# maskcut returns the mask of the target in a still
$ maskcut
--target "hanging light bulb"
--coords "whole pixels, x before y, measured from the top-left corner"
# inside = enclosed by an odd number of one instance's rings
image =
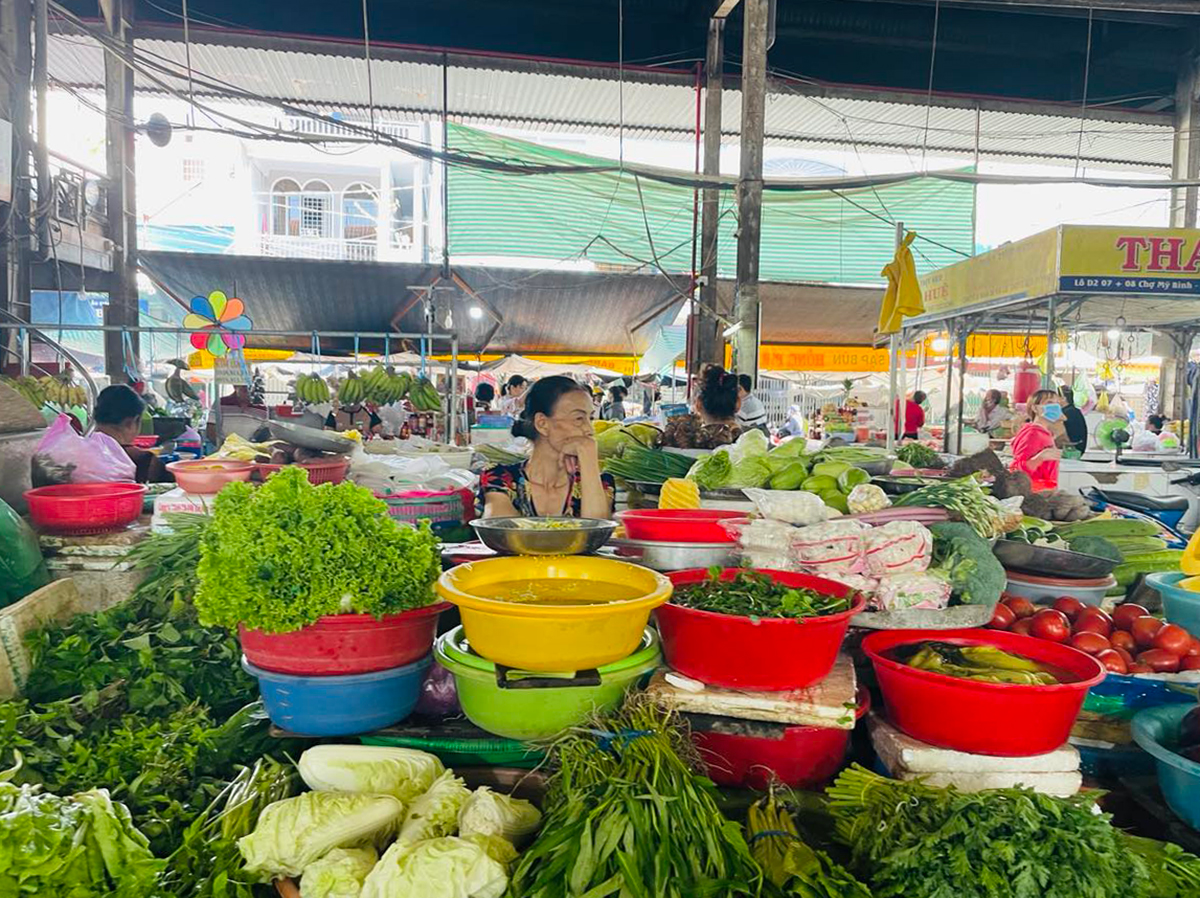
[[[1120,338],[1120,332],[1117,328],[1113,328],[1108,330],[1106,335],[1109,340],[1116,340]]]
[[[445,326],[448,330],[453,328],[453,324],[452,309],[447,308],[447,310],[444,321]]]
[[[483,317],[483,309],[476,305],[471,305],[468,310],[469,317],[475,321]]]

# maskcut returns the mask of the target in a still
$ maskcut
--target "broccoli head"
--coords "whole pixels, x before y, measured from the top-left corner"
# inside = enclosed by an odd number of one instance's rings
[[[998,601],[1006,585],[1007,577],[1005,570],[993,553],[991,545],[976,533],[970,525],[958,522],[937,523],[930,527],[934,540],[931,571],[940,572],[949,580],[954,594],[965,604],[992,605]]]

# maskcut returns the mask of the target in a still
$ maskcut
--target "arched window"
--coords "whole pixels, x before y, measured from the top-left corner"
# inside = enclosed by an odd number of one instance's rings
[[[330,188],[325,182],[318,180],[309,181],[301,188],[296,181],[286,178],[277,182],[272,190],[272,234],[282,236],[326,237],[332,235],[332,200]]]
[[[366,184],[358,183],[347,187],[343,193],[342,202],[343,237],[347,240],[367,242],[375,240],[377,229],[378,201],[376,191]]]

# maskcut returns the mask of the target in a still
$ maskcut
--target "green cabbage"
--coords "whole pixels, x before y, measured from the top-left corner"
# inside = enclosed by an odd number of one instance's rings
[[[515,845],[520,845],[538,831],[542,814],[530,802],[494,792],[485,786],[471,794],[459,814],[459,834],[464,837],[475,835],[490,835],[501,836]]]
[[[471,794],[460,779],[454,776],[453,771],[446,771],[433,783],[429,789],[412,803],[404,817],[396,840],[410,844],[454,834],[457,830],[459,813]]]
[[[237,841],[248,873],[266,879],[300,875],[308,866],[334,848],[355,847],[385,841],[393,833],[403,811],[403,804],[393,796],[329,792],[310,792],[270,804],[260,816],[255,831]]]
[[[494,860],[503,865],[507,870],[518,857],[518,851],[508,839],[497,835],[485,835],[477,833],[473,835],[459,836],[479,846]]]
[[[378,861],[378,854],[373,847],[360,848],[335,848],[305,868],[300,883],[300,898],[359,898],[364,881]]]
[[[700,490],[709,490],[718,489],[726,486],[732,472],[732,465],[728,452],[722,449],[697,460],[688,472],[686,478],[695,482]]]
[[[742,459],[767,456],[770,447],[768,437],[759,429],[751,429],[742,433],[730,449],[731,456],[735,464]]]
[[[306,749],[296,767],[307,786],[315,791],[349,792],[393,795],[407,805],[426,791],[446,769],[436,756],[418,750],[399,747],[355,745],[322,745]]]
[[[772,476],[772,469],[766,458],[762,456],[754,456],[745,458],[733,464],[726,486],[734,488],[757,488],[765,486]]]
[[[454,837],[445,837],[423,841],[414,845],[396,842],[385,854],[367,877],[360,898],[483,898],[501,898],[507,889],[508,876],[504,865],[492,858],[484,848],[472,841]]]

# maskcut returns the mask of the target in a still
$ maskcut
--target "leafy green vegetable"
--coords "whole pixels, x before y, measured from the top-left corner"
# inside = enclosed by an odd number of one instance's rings
[[[514,871],[510,895],[522,898],[562,898],[566,896],[639,896],[732,898],[759,894],[761,878],[739,826],[721,815],[716,788],[710,780],[693,772],[694,750],[689,736],[673,714],[649,702],[632,699],[617,714],[593,721],[591,729],[573,729],[555,744],[552,757],[556,765],[543,810],[546,815],[540,836],[521,856]],[[381,892],[368,898],[384,898]]]
[[[201,622],[233,629],[240,625],[271,633],[295,630],[333,613],[358,612],[380,616],[425,606],[435,601],[432,586],[440,572],[439,545],[426,522],[416,529],[401,526],[388,516],[385,504],[363,488],[351,483],[312,485],[303,470],[291,466],[275,474],[259,489],[244,483],[230,483],[215,497],[213,519],[202,540],[196,603]]]
[[[725,485],[732,488],[758,488],[766,485],[772,476],[772,468],[764,456],[750,456],[742,459],[732,465],[728,480]],[[755,434],[760,431],[750,431]]]
[[[733,466],[727,451],[723,449],[697,460],[687,474],[687,479],[693,480],[701,490],[712,490],[724,487],[728,484],[732,475]]]
[[[162,863],[154,858],[145,836],[133,826],[129,811],[100,788],[65,797],[39,791],[35,786],[0,783],[0,896],[37,895],[87,898],[91,896],[111,896],[115,898],[143,898],[149,894]]]
[[[1143,895],[1148,884],[1147,865],[1128,846],[1122,833],[1110,824],[1108,816],[1094,812],[1094,795],[1053,798],[1025,788],[996,789],[967,794],[911,782],[886,779],[856,765],[842,772],[827,791],[838,840],[851,849],[853,866],[868,881],[875,898],[1095,898],[1122,898]]]
[[[934,523],[930,528],[934,538],[931,572],[940,574],[948,579],[955,594],[966,604],[992,605],[998,601],[1007,583],[1007,574],[994,554],[988,541],[978,536],[973,528],[961,522]]]
[[[1144,893],[1144,898],[1193,898],[1200,893],[1200,858],[1183,850],[1179,845],[1133,836],[1126,834],[1124,839],[1126,847],[1146,864],[1149,872],[1149,884]]]
[[[248,872],[265,880],[282,876],[298,876],[309,865],[334,848],[381,844],[393,833],[404,806],[393,796],[326,792],[307,792],[272,804],[263,811],[253,832],[237,841]]]
[[[366,879],[360,898],[396,898],[400,896],[421,896],[425,898],[502,898],[508,885],[508,877],[504,865],[494,859],[476,842],[455,837],[443,837],[424,841],[414,846],[400,841],[392,845]]]
[[[1113,561],[1120,565],[1125,559],[1119,548],[1113,543],[1103,537],[1085,534],[1074,538],[1068,542],[1071,551],[1100,557]]]
[[[751,571],[738,572],[731,580],[722,580],[720,567],[710,570],[708,579],[698,584],[682,587],[675,592],[672,598],[674,604],[703,611],[757,618],[801,618],[827,615],[849,610],[852,598],[839,598],[809,589],[788,586],[764,574]]]
[[[464,837],[476,835],[503,837],[514,845],[521,845],[536,833],[540,825],[541,815],[537,808],[528,801],[497,793],[483,786],[473,792],[462,807],[458,820],[459,834]]]
[[[301,898],[359,898],[364,881],[379,859],[377,851],[372,847],[360,848],[340,848],[332,850],[304,869],[300,885]]]
[[[427,791],[445,770],[443,763],[435,756],[418,750],[399,747],[354,745],[320,745],[305,750],[298,763],[298,769],[307,786],[312,790],[385,794],[394,796],[406,805]]]
[[[439,776],[425,793],[413,801],[404,816],[396,841],[412,844],[425,840],[450,835],[457,831],[459,814],[471,793],[452,771],[446,771]]]
[[[897,456],[899,460],[915,468],[926,469],[941,469],[945,464],[937,452],[921,443],[911,442],[900,447],[897,451]]]

